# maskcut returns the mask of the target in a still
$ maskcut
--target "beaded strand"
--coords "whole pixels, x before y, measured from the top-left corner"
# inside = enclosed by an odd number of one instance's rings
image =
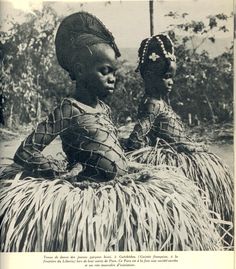
[[[152,38],[153,37],[149,37],[146,41],[145,44],[141,58],[141,64],[144,63],[144,59],[146,54],[147,48],[149,43]]]
[[[170,42],[172,46],[172,51],[171,53],[166,51],[163,41],[158,37],[160,36],[155,36],[156,39],[160,45],[162,50],[162,52],[165,58],[169,58],[173,61],[176,61],[176,58],[174,54],[174,46],[172,41],[171,40],[168,35],[165,35],[168,39]]]
[[[172,40],[171,39],[168,34],[164,33],[162,35],[167,37],[167,38],[171,44],[172,51],[171,54],[174,54],[174,44]]]
[[[139,57],[138,62],[138,66],[136,70],[136,71],[139,70],[140,67],[143,63],[144,65],[145,58],[149,43],[150,42],[152,38],[156,38],[157,41],[161,48],[163,54],[165,58],[169,58],[172,61],[176,61],[176,58],[174,54],[174,45],[171,39],[168,34],[163,33],[162,35],[167,37],[171,45],[171,52],[167,52],[166,50],[163,42],[158,35],[149,37],[146,41],[143,50],[142,55]]]

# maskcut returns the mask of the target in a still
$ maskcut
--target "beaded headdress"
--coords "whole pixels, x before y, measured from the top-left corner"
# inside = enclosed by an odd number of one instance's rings
[[[79,49],[83,47],[88,47],[96,44],[103,43],[110,45],[114,50],[116,57],[119,57],[120,55],[119,49],[115,43],[114,38],[112,34],[105,26],[100,20],[93,15],[86,12],[79,12],[71,15],[65,18],[61,23],[57,31],[55,42],[56,52],[57,58],[59,63],[65,70],[70,71],[72,59]]]
[[[170,37],[166,34],[162,34],[158,35],[152,36],[151,37],[144,39],[141,43],[139,50],[139,55],[138,66],[136,70],[136,71],[140,70],[143,66],[144,65],[149,62],[153,62],[157,61],[157,59],[162,57],[163,58],[170,61],[176,61],[176,58],[174,54],[174,45]]]

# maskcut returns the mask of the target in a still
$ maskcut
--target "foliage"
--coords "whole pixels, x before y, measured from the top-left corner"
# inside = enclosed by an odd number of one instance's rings
[[[37,120],[46,115],[59,100],[69,94],[73,86],[68,76],[58,64],[55,56],[54,39],[55,32],[61,19],[51,7],[45,6],[41,12],[35,10],[35,14],[28,14],[22,24],[12,21],[10,30],[6,32],[1,32],[0,54],[1,60],[1,87],[7,100],[5,110],[8,126],[12,127],[12,123],[17,125]],[[173,93],[171,97],[174,108],[185,120],[189,113],[203,121],[232,121],[233,111],[233,74],[232,70],[233,60],[233,52],[231,48],[213,60],[207,52],[198,50],[202,44],[208,40],[214,45],[216,31],[227,32],[224,22],[230,17],[223,14],[208,17],[209,24],[193,21],[187,21],[188,14],[184,12],[181,16],[173,12],[167,15],[174,18],[182,19],[182,23],[170,25],[170,33],[175,41],[178,69]],[[134,67],[125,62],[121,62],[117,75],[117,89],[113,97],[108,101],[112,108],[115,123],[120,124],[124,123],[128,117],[135,121],[140,100],[143,93],[143,84],[139,74],[134,71]],[[196,45],[194,41],[195,36],[201,36],[200,42]]]
[[[208,22],[206,25],[201,21],[186,21],[187,13],[181,15],[172,12],[166,15],[175,18],[183,17],[184,23],[170,25],[170,33],[177,44],[176,49],[178,71],[175,81],[175,91],[172,96],[173,106],[185,119],[190,112],[196,119],[204,121],[220,122],[225,121],[232,121],[233,117],[233,47],[226,49],[222,55],[212,59],[206,51],[200,49],[203,44],[210,41],[213,48],[216,41],[215,34],[221,32],[229,31],[223,23],[231,17],[221,14],[208,16]],[[180,34],[178,36],[174,35],[173,29]],[[198,36],[198,42],[195,41]]]
[[[112,108],[113,118],[117,124],[124,124],[129,117],[131,121],[132,120],[136,120],[137,112],[140,100],[143,95],[144,91],[143,83],[141,77],[139,73],[135,72],[134,67],[130,65],[125,61],[120,63],[120,66],[117,73],[117,80],[116,91],[109,102],[109,104]]]
[[[1,87],[7,100],[6,105],[6,117],[10,119],[13,114],[15,123],[20,123],[29,122],[37,117],[37,113],[39,113],[42,105],[42,111],[47,110],[51,105],[53,98],[59,98],[69,86],[69,81],[66,76],[56,62],[54,50],[54,32],[60,20],[55,12],[51,8],[47,7],[40,12],[35,10],[35,15],[31,14],[27,14],[26,21],[21,24],[13,21],[11,22],[12,26],[8,32],[1,32],[1,79],[2,83]]]
[[[169,26],[169,29],[184,36],[181,41],[181,42],[185,43],[189,42],[191,43],[193,54],[205,41],[209,40],[213,43],[215,43],[215,35],[220,32],[224,33],[229,31],[224,23],[233,16],[229,16],[224,14],[209,15],[206,19],[206,22],[192,20],[188,20],[188,13],[184,13],[180,14],[176,12],[170,12],[164,16],[171,17],[176,20],[181,21],[181,23],[174,23]],[[201,37],[199,42],[194,42],[195,36]]]
[[[211,122],[220,121],[228,121],[232,120],[233,114],[233,74],[232,70],[233,58],[233,52],[231,48],[230,50],[213,59],[210,58],[207,52],[203,51],[203,52],[192,55],[190,51],[186,50],[181,52],[177,51],[177,53],[181,53],[182,57],[178,59],[178,68],[177,75],[175,79],[175,87],[172,96],[172,103],[175,109],[186,119],[189,112],[200,120],[205,121],[213,121]],[[181,51],[181,46],[177,49]]]

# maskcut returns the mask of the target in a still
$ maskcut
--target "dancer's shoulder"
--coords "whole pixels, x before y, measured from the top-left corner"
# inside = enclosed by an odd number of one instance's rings
[[[147,111],[147,112],[155,114],[159,114],[163,112],[165,108],[165,102],[163,100],[159,100],[151,97],[145,97],[147,98],[143,99],[143,110]]]
[[[65,117],[71,117],[76,115],[83,114],[85,113],[85,109],[82,104],[73,98],[64,98],[61,102],[58,107],[57,107],[61,114]]]

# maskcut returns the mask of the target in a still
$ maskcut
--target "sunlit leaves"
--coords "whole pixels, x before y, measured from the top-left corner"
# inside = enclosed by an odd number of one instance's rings
[[[61,86],[57,87],[58,82],[60,86],[60,81],[64,80],[64,86],[69,85],[66,81],[64,73],[56,63],[56,60],[54,46],[54,34],[60,19],[53,9],[45,6],[42,11],[36,11],[35,14],[27,14],[24,23],[18,23],[13,20],[11,22],[11,28],[6,32],[1,32],[1,67],[3,71],[2,78],[4,87],[3,88],[4,94],[7,98],[6,106],[6,117],[9,117],[9,109],[13,106],[13,114],[21,120],[27,122],[32,115],[29,117],[20,116],[23,114],[31,113],[30,108],[35,101],[43,98],[50,98],[53,96],[58,96]],[[50,79],[51,84],[47,83]],[[14,87],[10,87],[9,85],[14,85]],[[52,83],[53,87],[49,88]],[[52,67],[55,71],[51,71]],[[56,95],[54,91],[57,91]]]
[[[223,54],[213,59],[207,52],[202,49],[203,45],[207,42],[211,42],[212,50],[214,50],[214,45],[217,41],[216,37],[218,32],[228,32],[226,21],[231,17],[224,14],[211,15],[207,17],[206,23],[199,21],[187,20],[188,16],[180,22],[180,15],[172,13],[167,14],[178,22],[170,25],[170,30],[176,32],[176,36],[175,40],[176,48],[178,71],[175,80],[174,90],[172,94],[172,103],[176,109],[180,108],[174,104],[182,102],[184,105],[184,109],[181,108],[179,111],[182,116],[186,118],[189,113],[195,114],[202,120],[213,120],[213,118],[220,121],[224,120],[232,120],[233,102],[233,82],[232,73],[233,53],[232,48],[228,48]],[[214,116],[210,111],[209,105],[213,108]],[[224,108],[226,103],[228,104],[226,114]],[[229,63],[228,67],[225,62]]]
[[[31,113],[30,107],[39,99],[42,104],[42,111],[50,110],[53,104],[69,94],[73,86],[67,74],[58,64],[55,55],[54,42],[55,32],[61,19],[53,9],[45,6],[42,11],[36,11],[35,15],[31,14],[27,15],[24,22],[20,23],[12,20],[10,29],[6,32],[0,32],[1,38],[0,49],[1,71],[1,86],[7,99],[6,106],[6,117],[8,117],[12,105],[15,119],[20,118],[20,123],[30,121],[22,114]],[[222,35],[228,31],[226,23],[230,17],[224,14],[219,14],[208,16],[206,21],[193,21],[187,13],[170,12],[167,16],[173,19],[174,23],[169,26],[169,33],[175,44],[175,50],[177,58],[177,73],[173,90],[171,97],[173,106],[178,103],[184,104],[178,112],[185,118],[189,112],[196,114],[202,119],[207,117],[211,119],[205,98],[206,93],[213,107],[227,104],[228,115],[232,115],[233,108],[232,103],[233,76],[232,72],[233,58],[232,48],[226,49],[224,54],[213,60],[206,51],[200,49],[205,42],[211,42],[212,49],[217,45],[216,32],[220,31]],[[140,75],[134,71],[135,66],[131,66],[126,62],[122,62],[117,73],[117,86],[113,97],[109,102],[112,108],[115,122],[120,125],[129,117],[136,120],[138,106],[144,91],[144,86]],[[217,110],[216,115],[220,118],[221,110]],[[199,107],[203,108],[199,112]]]

